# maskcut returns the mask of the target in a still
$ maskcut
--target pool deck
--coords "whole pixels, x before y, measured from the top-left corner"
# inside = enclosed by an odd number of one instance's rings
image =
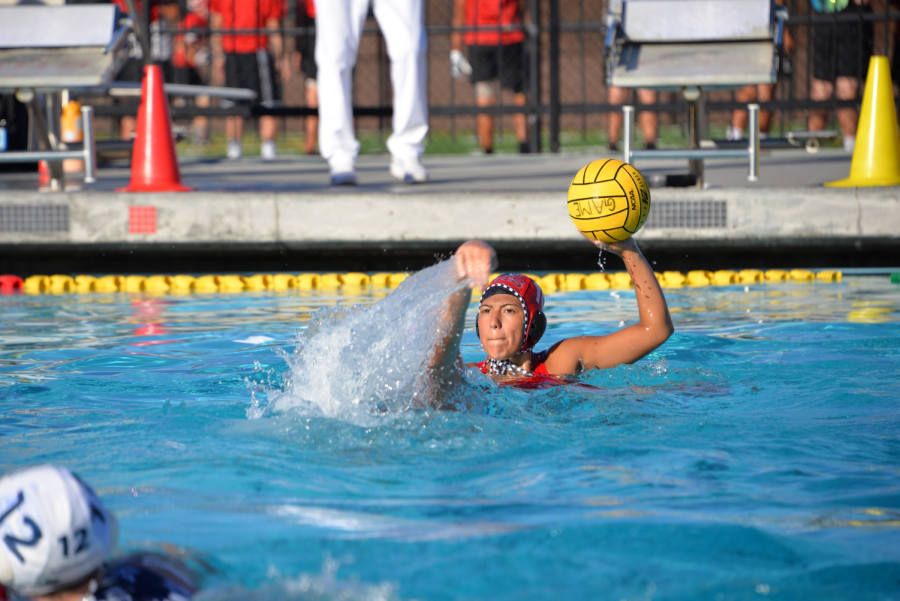
[[[561,154],[557,155],[427,156],[424,161],[433,176],[429,184],[407,186],[389,178],[387,156],[364,156],[358,163],[358,188],[330,188],[326,163],[318,157],[286,157],[267,163],[253,157],[238,161],[184,159],[182,163],[183,182],[197,190],[189,193],[126,194],[114,191],[128,182],[127,167],[103,168],[98,183],[85,190],[49,193],[35,191],[37,174],[0,174],[0,272],[27,272],[29,267],[66,268],[94,272],[109,269],[144,271],[203,270],[212,260],[239,270],[418,267],[474,236],[494,243],[503,257],[518,257],[509,268],[550,268],[562,261],[580,270],[596,264],[596,252],[576,232],[563,207],[567,185],[580,166],[603,155]],[[900,265],[900,188],[838,189],[822,188],[822,182],[847,176],[851,158],[840,150],[823,150],[813,155],[799,149],[763,153],[759,183],[746,182],[746,161],[716,160],[706,161],[707,188],[653,188],[651,218],[636,239],[661,268],[703,268],[772,265],[773,258],[794,267]],[[646,175],[687,172],[684,161],[644,161],[635,164]]]

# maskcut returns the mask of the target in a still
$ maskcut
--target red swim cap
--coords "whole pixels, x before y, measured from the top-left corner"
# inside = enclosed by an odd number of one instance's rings
[[[546,318],[543,312],[544,302],[544,296],[542,290],[535,281],[526,276],[518,274],[502,274],[490,282],[481,296],[481,302],[493,295],[502,294],[509,294],[518,298],[525,312],[524,339],[519,354],[531,349],[540,339],[546,328]],[[478,333],[477,320],[476,321],[476,333]]]

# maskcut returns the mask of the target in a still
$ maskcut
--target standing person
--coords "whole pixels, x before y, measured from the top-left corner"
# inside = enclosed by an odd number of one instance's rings
[[[173,49],[172,64],[174,68],[173,81],[178,84],[205,85],[206,77],[201,76],[201,71],[205,71],[208,66],[210,54],[204,38],[197,30],[206,30],[208,25],[208,11],[205,0],[187,0],[188,13],[180,20],[178,30],[194,30],[173,36]],[[208,118],[199,114],[192,121],[192,140],[194,144],[206,144],[208,140]],[[202,95],[195,98],[195,105],[206,109],[210,104],[210,96]]]
[[[281,100],[280,77],[286,72],[283,39],[277,31],[284,14],[284,0],[211,0],[209,7],[212,30],[231,29],[257,30],[255,33],[212,35],[215,77],[227,86],[254,90],[257,94],[257,101],[264,106],[271,107]],[[262,116],[259,121],[259,131],[261,142],[261,154],[264,160],[273,160],[277,155],[275,139],[277,130],[276,119],[271,116]],[[229,159],[239,159],[242,155],[243,116],[228,116],[226,121],[227,155]],[[266,29],[272,33],[263,33]]]
[[[520,0],[454,0],[453,28],[471,27],[479,30],[462,33],[458,31],[451,33],[451,45],[450,60],[452,77],[457,79],[469,74],[475,87],[476,105],[481,106],[493,106],[495,102],[495,91],[491,81],[499,80],[501,89],[507,89],[513,92],[515,105],[523,107],[526,103],[526,65],[524,44],[525,34],[522,28],[522,13]],[[492,115],[480,113],[477,117],[477,129],[482,149],[487,154],[492,153],[494,124]],[[524,112],[513,115],[514,130],[522,153],[529,153],[526,118]],[[463,39],[468,49],[471,65],[462,53]]]
[[[140,83],[143,79],[143,52],[137,36],[138,20],[143,14],[142,0],[135,0],[136,15],[130,15],[126,0],[111,0],[118,7],[120,18],[131,19],[134,23],[133,31],[129,34],[130,42],[129,56],[116,76],[116,80]],[[123,115],[119,121],[119,131],[121,140],[130,141],[135,137],[137,121],[134,115]],[[158,12],[158,6],[151,5],[151,22],[156,19]],[[130,99],[115,99],[115,103],[132,104]]]
[[[817,24],[814,29],[813,46],[814,53],[813,62],[813,78],[810,96],[812,100],[823,101],[829,100],[834,96],[841,100],[852,100],[857,98],[860,80],[864,81],[873,49],[874,30],[872,22],[862,20],[865,15],[872,12],[868,0],[810,0],[815,12],[842,15],[857,15],[858,21]],[[854,107],[842,107],[835,110],[843,138],[845,152],[852,153],[855,145],[858,115]],[[808,130],[819,131],[826,128],[827,110],[809,110]]]
[[[293,68],[300,71],[303,75],[306,104],[310,108],[318,108],[317,66],[315,60],[315,46],[316,42],[315,27],[315,7],[314,0],[298,0],[296,12],[296,27],[313,31],[297,35],[296,40],[296,52],[293,58]],[[317,116],[307,116],[305,123],[305,145],[304,150],[307,155],[315,154],[319,120]]]
[[[754,102],[769,102],[773,100],[776,84],[759,84],[744,86],[735,93],[735,101],[747,104]],[[749,118],[747,110],[741,109],[736,109],[732,111],[731,124],[726,130],[726,139],[736,141],[742,140]],[[792,55],[794,47],[793,35],[786,26],[783,33],[783,55],[779,56],[777,72],[781,74],[790,72],[785,68],[786,59]],[[760,110],[759,117],[760,135],[764,138],[769,137],[772,111]],[[784,0],[776,0],[777,4],[782,5]]]
[[[656,144],[658,132],[658,118],[656,112],[646,111],[640,111],[638,115],[638,124],[642,131],[647,149],[652,150],[656,148]],[[609,113],[608,141],[610,152],[618,152],[618,143],[623,125],[623,115],[619,110]],[[608,91],[609,104],[622,105],[628,100],[629,88],[611,86]],[[653,104],[657,102],[658,96],[657,91],[649,89],[637,89],[636,94],[640,104]]]
[[[90,488],[66,469],[49,465],[26,469],[0,478],[0,539],[6,544],[0,544],[0,599],[5,588],[35,601],[190,601],[197,588],[190,573],[167,556],[153,554],[134,554],[112,562],[108,562],[117,537],[117,524],[113,515],[108,513]]]
[[[356,185],[355,162],[359,152],[359,143],[354,134],[351,91],[353,70],[356,63],[360,38],[370,4],[385,40],[391,63],[391,78],[393,90],[393,131],[386,143],[392,157],[390,169],[392,176],[408,183],[426,182],[430,176],[419,159],[424,150],[422,143],[428,131],[428,112],[426,88],[426,58],[427,40],[423,20],[424,0],[316,0],[316,47],[317,81],[319,93],[319,144],[321,153],[329,164],[332,185]]]

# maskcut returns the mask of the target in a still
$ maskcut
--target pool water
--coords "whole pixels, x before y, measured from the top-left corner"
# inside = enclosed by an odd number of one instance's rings
[[[600,389],[567,386],[530,392],[495,388],[473,373],[466,376],[467,412],[414,411],[403,401],[412,386],[405,372],[394,393],[384,392],[389,368],[412,369],[434,315],[418,321],[402,313],[403,302],[371,308],[387,291],[171,296],[0,296],[0,472],[47,461],[65,465],[90,482],[120,520],[120,547],[127,550],[174,544],[202,571],[209,599],[900,599],[900,290],[885,277],[848,277],[842,282],[667,290],[677,332],[664,346],[638,364],[585,375],[581,380]],[[539,348],[566,337],[612,331],[637,317],[633,291],[582,291],[548,296],[549,328]],[[481,359],[473,330],[465,333],[463,353],[467,362]],[[407,287],[393,293],[424,304],[432,301]],[[360,341],[352,352],[336,351],[341,340]]]

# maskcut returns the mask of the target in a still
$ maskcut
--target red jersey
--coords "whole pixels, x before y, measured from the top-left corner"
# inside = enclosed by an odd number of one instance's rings
[[[494,28],[492,30],[465,32],[464,37],[466,45],[494,45],[501,44],[506,45],[524,42],[525,34],[521,29],[509,31],[500,31],[501,28],[522,25],[520,0],[467,0],[465,15],[465,23],[466,27]]]
[[[207,25],[207,20],[195,13],[189,12],[182,20],[179,25],[179,29],[206,29]],[[181,68],[188,66],[194,67],[196,65],[190,64],[185,54],[185,48],[183,44],[175,44],[171,61],[174,67]],[[203,39],[197,34],[190,33],[188,34],[180,34],[174,37],[177,41],[187,39],[185,43],[192,44]]]
[[[315,20],[316,13],[314,0],[306,0],[305,5],[306,3],[306,12],[308,17]]]
[[[150,22],[156,22],[159,18],[159,6],[151,0],[150,17]],[[121,13],[127,15],[128,13],[128,7],[125,0],[112,0],[113,3],[119,8]],[[141,0],[135,0],[135,6],[138,16],[143,16],[143,8]]]
[[[269,20],[281,20],[285,13],[284,0],[210,0],[210,12],[222,15],[222,29],[257,29],[264,31]],[[246,54],[255,52],[261,48],[265,49],[268,45],[268,36],[263,33],[254,33],[250,34],[228,34],[222,36],[223,50],[228,53]]]

